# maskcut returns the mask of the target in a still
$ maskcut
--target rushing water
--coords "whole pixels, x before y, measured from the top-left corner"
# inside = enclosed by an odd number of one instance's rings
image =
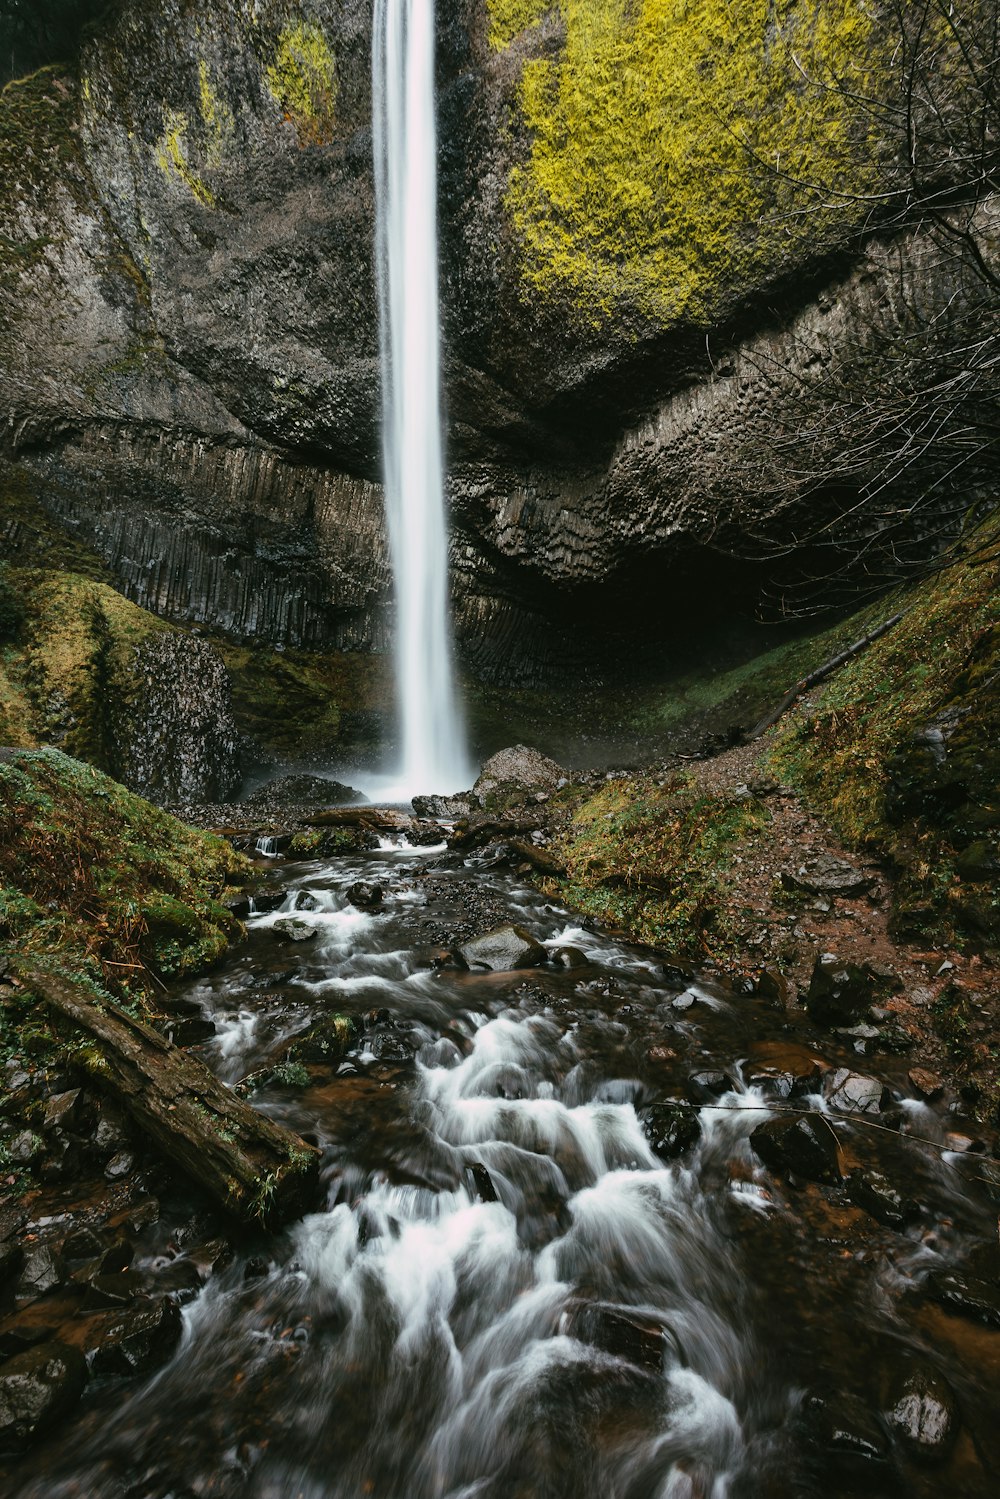
[[[373,135],[377,213],[377,251],[383,403],[384,480],[396,601],[396,675],[402,739],[399,796],[422,792],[453,792],[468,783],[469,773],[452,667],[441,422],[436,200],[436,149],[434,91],[434,0],[376,0],[373,30]]]
[[[885,1363],[927,1348],[959,1390],[968,1417],[992,1431],[984,1354],[949,1344],[906,1300],[925,1274],[995,1229],[958,1161],[905,1136],[942,1140],[947,1119],[907,1096],[905,1062],[887,1063],[898,1102],[882,1134],[828,1109],[818,1081],[797,1105],[825,1112],[850,1159],[877,1164],[925,1206],[906,1230],[889,1231],[809,1187],[781,1188],[755,1158],[748,1136],[776,1104],[749,1082],[757,1062],[797,1043],[784,1016],[760,1001],[682,978],[658,957],[575,925],[568,913],[473,857],[464,862],[441,847],[388,849],[323,865],[271,865],[269,877],[288,888],[279,910],[253,917],[249,942],[215,974],[187,988],[218,1027],[202,1054],[230,1084],[272,1063],[288,1039],[332,1011],[358,1017],[360,1038],[345,1063],[312,1067],[306,1088],[276,1078],[254,1097],[258,1106],[320,1142],[326,1206],[280,1234],[249,1241],[203,1285],[180,1276],[199,1239],[220,1231],[209,1217],[194,1232],[164,1186],[161,1223],[146,1230],[135,1266],[150,1285],[187,1285],[184,1342],[168,1366],[144,1383],[93,1382],[81,1413],[50,1449],[32,1455],[5,1491],[24,1499],[356,1499],[787,1499],[854,1494],[854,1486],[816,1461],[800,1419],[806,1392],[832,1390],[876,1411]],[[494,974],[436,965],[443,932],[501,916],[518,921],[545,944],[552,961],[529,971]],[[730,1081],[700,1113],[700,1135],[677,1161],[658,1157],[650,1124],[657,1101],[683,1092],[691,1071],[723,1066]],[[858,1494],[941,1494],[941,1473],[908,1467],[903,1484],[875,1464]],[[374,912],[356,908],[347,892],[358,878],[378,879],[386,898]],[[308,943],[281,943],[274,923],[293,912],[317,931]],[[994,1489],[974,1472],[947,1492],[984,1497]]]

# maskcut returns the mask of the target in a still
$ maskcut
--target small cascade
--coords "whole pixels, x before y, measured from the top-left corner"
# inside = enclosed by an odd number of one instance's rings
[[[448,590],[448,561],[441,422],[436,200],[436,148],[434,91],[434,0],[375,0],[372,55],[374,164],[377,210],[377,262],[383,406],[384,481],[396,601],[396,675],[402,746],[399,793],[455,791],[470,779],[453,673]]]
[[[278,856],[277,838],[273,836],[259,835],[255,844],[255,852],[259,857],[273,858]]]

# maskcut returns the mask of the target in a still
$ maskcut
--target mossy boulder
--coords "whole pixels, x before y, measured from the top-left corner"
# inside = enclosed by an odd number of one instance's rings
[[[21,615],[18,637],[0,659],[0,738],[19,746],[50,744],[90,763],[157,800],[224,799],[239,781],[238,733],[230,709],[230,681],[220,657],[207,642],[178,630],[127,600],[104,582],[72,572],[19,568],[6,570],[3,580]]]

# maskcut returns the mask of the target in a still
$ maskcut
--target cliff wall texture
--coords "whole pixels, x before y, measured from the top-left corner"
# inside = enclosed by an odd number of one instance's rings
[[[465,656],[485,676],[525,679],[605,640],[624,600],[623,632],[670,633],[648,581],[691,566],[700,549],[753,554],[766,531],[840,468],[847,436],[835,401],[788,464],[804,389],[850,380],[860,403],[879,401],[887,346],[909,348],[976,303],[982,280],[965,254],[940,255],[938,225],[912,212],[913,168],[895,106],[908,77],[895,7],[821,0],[560,0],[441,0],[438,10],[442,282],[456,615]],[[238,638],[290,646],[379,650],[386,644],[389,586],[380,499],[369,69],[371,11],[363,0],[117,0],[88,33],[80,54],[8,85],[0,99],[0,452],[47,509],[100,554],[129,598],[169,618],[207,623]],[[976,99],[942,9],[927,21],[937,94],[960,114]],[[919,124],[929,172],[946,187],[953,127],[928,105]],[[997,254],[989,174],[974,206],[975,249]]]

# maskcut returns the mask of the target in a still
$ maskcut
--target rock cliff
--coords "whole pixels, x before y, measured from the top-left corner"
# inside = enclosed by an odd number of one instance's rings
[[[934,223],[906,224],[905,204],[913,186],[888,107],[904,83],[888,15],[854,3],[697,0],[684,8],[652,0],[637,10],[616,0],[441,0],[438,9],[442,272],[456,612],[461,648],[480,675],[524,681],[616,642],[670,636],[661,590],[709,577],[705,554],[754,555],[841,462],[852,441],[835,400],[799,445],[802,392],[849,380],[859,404],[879,402],[886,345],[908,347],[980,295],[976,270],[962,254],[941,257]],[[87,35],[79,55],[7,86],[0,103],[0,451],[51,514],[100,554],[129,598],[173,620],[205,622],[240,640],[317,649],[382,650],[387,636],[389,588],[378,476],[378,411],[370,142],[370,7],[361,0],[117,0]],[[956,110],[968,88],[941,33],[937,71]],[[976,249],[996,253],[998,216],[982,192],[975,206]],[[828,484],[822,503],[850,508],[863,482]]]

